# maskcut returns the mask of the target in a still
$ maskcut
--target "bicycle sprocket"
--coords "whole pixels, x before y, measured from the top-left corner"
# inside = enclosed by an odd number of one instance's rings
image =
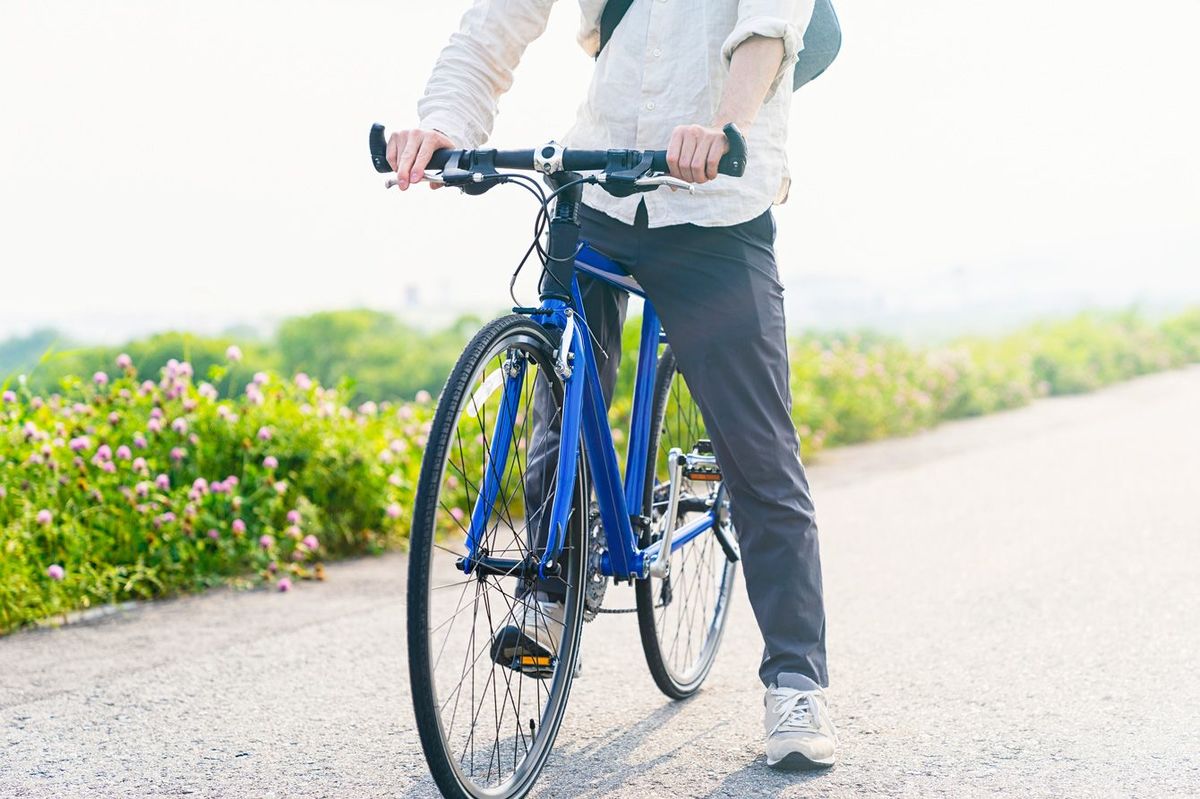
[[[601,610],[609,579],[601,572],[601,558],[606,549],[606,541],[597,505],[593,502],[589,510],[588,524],[587,557],[584,575],[585,580],[583,617],[585,621],[592,621]]]

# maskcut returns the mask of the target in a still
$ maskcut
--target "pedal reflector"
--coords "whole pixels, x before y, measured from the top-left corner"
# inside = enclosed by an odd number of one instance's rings
[[[718,482],[722,480],[722,474],[714,456],[692,453],[685,456],[685,463],[682,469],[682,476],[686,479],[695,481]]]

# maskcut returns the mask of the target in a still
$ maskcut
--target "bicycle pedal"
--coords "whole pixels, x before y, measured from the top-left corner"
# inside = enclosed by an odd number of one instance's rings
[[[511,669],[525,676],[537,679],[548,679],[553,676],[557,662],[556,657],[522,655],[514,659]]]
[[[700,439],[695,444],[692,452],[685,456],[685,462],[682,469],[682,476],[686,479],[701,482],[718,482],[722,480],[722,474],[715,455],[710,439]]]
[[[553,675],[558,659],[547,652],[530,639],[518,627],[510,626],[498,632],[494,637],[491,649],[492,660],[497,664],[524,675],[539,679],[547,679]]]

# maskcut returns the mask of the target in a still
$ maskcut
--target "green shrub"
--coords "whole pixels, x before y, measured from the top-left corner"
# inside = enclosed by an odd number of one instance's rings
[[[144,374],[157,375],[172,361],[190,363],[196,374],[203,375],[226,361],[226,353],[235,340],[228,337],[208,337],[178,332],[164,332],[131,342],[121,347],[81,347],[53,345],[47,347],[33,365],[23,371],[28,372],[27,385],[32,393],[49,393],[57,390],[64,381],[76,376],[85,376],[110,368],[120,353],[128,354]],[[229,374],[218,386],[220,394],[232,396],[242,392],[251,376],[258,371],[268,371],[276,368],[278,358],[269,346],[261,342],[240,340],[237,347],[242,353],[241,368]]]
[[[405,324],[392,314],[366,310],[350,310],[318,313],[286,320],[280,327],[276,339],[283,373],[306,372],[327,385],[337,384],[346,379],[355,400],[412,398],[421,390],[436,392],[468,340],[483,323],[476,317],[462,317],[445,329],[424,333]]]
[[[1164,321],[1160,328],[1168,347],[1176,356],[1180,363],[1200,362],[1200,307],[1168,319]]]
[[[212,366],[208,382],[193,383],[190,363],[170,362],[159,382],[139,382],[132,366],[115,381],[100,371],[92,380],[66,379],[60,392],[43,398],[24,388],[6,391],[0,406],[0,632],[30,620],[96,604],[198,589],[237,575],[257,574],[259,579],[276,581],[314,576],[320,557],[379,551],[401,544],[431,410],[429,402],[400,405],[365,403],[352,411],[341,391],[323,388],[302,375],[290,383],[265,373],[246,377],[244,367]],[[247,387],[236,399],[219,399],[215,384],[243,381]]]

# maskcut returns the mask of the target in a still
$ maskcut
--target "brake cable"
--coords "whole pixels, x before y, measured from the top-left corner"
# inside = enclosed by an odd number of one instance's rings
[[[540,207],[535,218],[533,239],[511,276],[509,287],[510,297],[517,306],[522,305],[515,295],[515,285],[519,275],[532,254],[536,251],[544,274],[551,274],[547,268],[551,257],[549,253],[542,245],[541,238],[549,222],[549,204],[563,192],[570,188],[581,184],[596,183],[596,175],[587,175],[565,183],[547,195],[533,178],[525,175],[514,175],[508,174],[504,177],[517,181],[539,199]],[[537,193],[527,185],[522,181],[526,181],[536,187]],[[559,286],[564,290],[570,290],[565,286]]]

